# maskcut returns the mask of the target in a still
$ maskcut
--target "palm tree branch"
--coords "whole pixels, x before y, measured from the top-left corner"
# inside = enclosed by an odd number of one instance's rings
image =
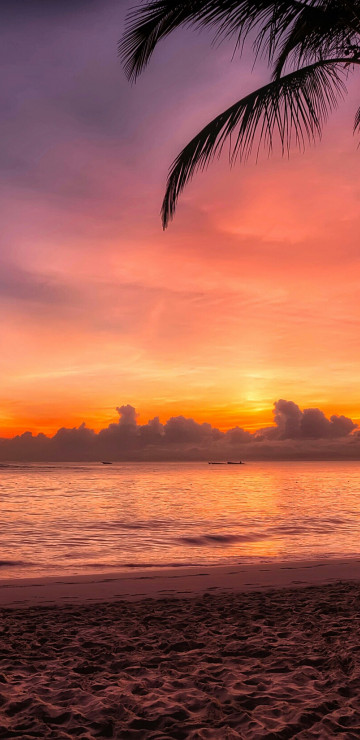
[[[356,133],[358,131],[360,131],[360,106],[356,113],[355,117],[354,126],[354,133]]]
[[[343,0],[329,0],[325,5],[307,6],[302,9],[291,26],[287,31],[275,64],[272,77],[276,79],[281,76],[285,65],[291,55],[296,66],[319,59],[342,54],[358,41],[360,29],[359,20],[354,11],[354,6],[358,5],[360,11],[360,1],[352,3],[350,8]]]
[[[218,26],[216,37],[226,37],[236,34],[238,46],[241,37],[245,37],[257,24],[261,24],[270,33],[276,36],[277,29],[282,32],[293,19],[310,0],[181,0],[153,0],[145,5],[135,7],[128,15],[126,32],[119,44],[119,54],[123,57],[125,71],[129,79],[135,80],[146,66],[158,42],[177,28],[183,25],[210,26]],[[262,38],[258,37],[258,46],[266,38]]]
[[[346,89],[341,74],[346,59],[340,58],[319,61],[274,80],[243,98],[215,118],[196,135],[180,153],[173,163],[169,172],[165,196],[162,206],[162,221],[165,229],[173,216],[179,196],[196,171],[205,169],[214,156],[220,156],[226,140],[230,139],[230,160],[233,164],[236,159],[245,160],[250,156],[256,138],[258,142],[257,152],[262,144],[271,152],[274,134],[278,135],[283,153],[291,148],[293,136],[298,146],[303,147],[306,140],[312,140],[321,135],[322,126],[329,114],[336,106],[338,97],[342,96]],[[234,141],[232,135],[238,130]]]

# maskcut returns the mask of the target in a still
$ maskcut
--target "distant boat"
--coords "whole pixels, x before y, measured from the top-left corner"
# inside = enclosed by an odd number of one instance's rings
[[[213,465],[224,465],[227,463],[223,462],[215,462],[209,461],[208,464]]]
[[[102,464],[105,465],[110,465],[113,463],[109,461],[102,461]]]
[[[230,465],[241,465],[246,464],[242,461],[235,462],[231,461],[227,461],[227,464]]]

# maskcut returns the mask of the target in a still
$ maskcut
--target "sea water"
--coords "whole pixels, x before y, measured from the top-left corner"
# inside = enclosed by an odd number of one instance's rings
[[[0,578],[88,573],[114,569],[217,564],[340,557],[360,555],[360,462],[312,462],[268,463],[253,462],[240,466],[191,463],[37,464],[11,464],[0,467]]]

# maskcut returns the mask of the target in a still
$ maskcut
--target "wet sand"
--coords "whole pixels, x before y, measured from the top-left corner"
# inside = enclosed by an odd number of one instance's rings
[[[189,597],[206,592],[247,591],[287,587],[302,587],[308,585],[323,584],[341,580],[360,580],[360,558],[349,558],[341,560],[330,559],[299,561],[288,561],[257,564],[238,563],[225,566],[212,566],[134,569],[118,572],[114,569],[108,573],[101,572],[72,576],[62,576],[16,579],[0,579],[0,606],[14,607],[55,604],[82,603],[93,603],[99,601],[117,600],[121,598],[136,600],[148,597],[160,598],[168,595],[176,597]]]
[[[226,590],[208,588],[204,594],[196,585],[186,595],[176,591],[153,598],[126,597],[92,603],[78,603],[70,594],[70,604],[64,605],[64,593],[56,605],[19,607],[12,603],[0,610],[0,738],[49,738],[60,740],[76,737],[88,740],[92,738],[206,739],[253,738],[360,738],[360,581],[354,564],[353,580],[326,582],[338,572],[317,564],[316,569],[307,566],[308,578],[323,579],[312,585],[300,583],[290,565],[283,565],[286,580],[296,582],[274,589],[266,585],[261,591],[251,579],[247,590],[239,581],[237,590],[222,583]]]

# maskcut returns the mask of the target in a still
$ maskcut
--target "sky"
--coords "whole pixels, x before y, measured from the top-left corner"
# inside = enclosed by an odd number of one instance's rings
[[[317,407],[329,418],[334,415],[352,418],[354,426],[346,432],[353,440],[360,417],[359,281],[360,186],[358,142],[352,133],[354,116],[359,104],[355,78],[349,86],[349,96],[332,117],[319,144],[283,160],[278,152],[230,169],[225,156],[193,180],[181,198],[175,219],[166,232],[161,229],[160,208],[168,167],[182,146],[212,117],[266,80],[269,72],[262,63],[253,68],[249,52],[233,59],[230,41],[214,49],[209,34],[182,29],[161,44],[137,85],[129,85],[116,53],[130,4],[125,0],[52,0],[14,0],[1,3],[1,97],[2,101],[0,163],[1,213],[0,294],[2,320],[0,327],[0,437],[9,438],[28,432],[53,436],[59,428],[78,428],[84,423],[96,433],[120,422],[117,408],[133,407],[140,428],[157,416],[163,429],[169,419],[187,417],[225,433],[236,426],[254,435],[277,424],[275,403],[286,398],[302,409]]]

